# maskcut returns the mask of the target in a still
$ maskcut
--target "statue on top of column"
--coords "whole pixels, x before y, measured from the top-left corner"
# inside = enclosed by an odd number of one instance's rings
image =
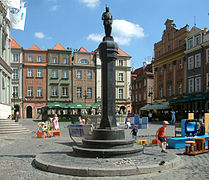
[[[109,7],[107,5],[106,7],[106,12],[103,13],[102,18],[105,30],[106,37],[111,37],[110,34],[111,36],[112,26],[112,21],[113,23],[112,15],[109,11]]]

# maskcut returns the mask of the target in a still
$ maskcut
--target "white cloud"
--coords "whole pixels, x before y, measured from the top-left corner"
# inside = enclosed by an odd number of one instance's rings
[[[83,3],[88,7],[93,8],[97,6],[100,2],[100,0],[81,0],[79,1]]]
[[[136,38],[142,38],[145,36],[144,33],[144,29],[137,24],[135,24],[131,22],[124,20],[119,20],[117,19],[113,21],[112,32],[112,34],[116,42],[121,45],[129,45],[131,41],[132,40]],[[90,40],[94,41],[99,42],[103,39],[101,38],[105,35],[99,34],[90,34],[87,39]]]
[[[55,6],[52,6],[51,10],[54,11],[56,11],[58,7],[58,5],[53,5]]]
[[[43,32],[35,32],[34,35],[36,37],[40,39],[46,38],[45,37],[45,36]]]
[[[103,37],[103,35],[101,34],[92,34],[94,33],[90,34],[87,38],[87,40],[93,40],[91,41],[101,42]]]

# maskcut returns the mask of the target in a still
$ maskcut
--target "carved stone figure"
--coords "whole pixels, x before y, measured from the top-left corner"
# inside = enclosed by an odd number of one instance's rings
[[[110,37],[112,29],[112,24],[113,20],[112,19],[112,15],[109,11],[109,7],[107,5],[106,8],[106,12],[103,13],[102,18],[105,30],[106,37]]]

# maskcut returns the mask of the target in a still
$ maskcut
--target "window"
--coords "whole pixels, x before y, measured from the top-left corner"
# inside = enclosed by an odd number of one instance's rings
[[[143,97],[144,102],[146,99],[146,92],[144,92]]]
[[[182,85],[181,82],[178,86],[178,92],[180,96],[182,93]]]
[[[57,57],[53,57],[52,59],[52,63],[55,64],[57,64]]]
[[[188,58],[188,70],[190,70],[194,68],[194,58],[195,57],[191,56],[189,57]]]
[[[86,59],[81,59],[80,62],[80,64],[89,64],[89,61]]]
[[[138,85],[139,88],[141,88],[141,82],[139,82]]]
[[[138,100],[138,97],[136,93],[135,98],[135,102],[139,101]]]
[[[92,97],[92,88],[87,88],[87,98],[91,99]]]
[[[194,79],[192,78],[190,79],[188,79],[188,91],[189,93],[193,93],[194,91]]]
[[[77,70],[77,74],[76,75],[77,79],[82,79],[82,71],[81,70]]]
[[[92,79],[92,71],[88,71],[87,73],[87,77],[88,79]]]
[[[123,99],[123,88],[119,88],[119,99]],[[136,96],[136,102],[137,100],[137,94]]]
[[[41,108],[37,108],[37,114],[42,114],[42,109]]]
[[[139,95],[139,101],[141,101],[141,97],[142,97],[140,93]]]
[[[197,77],[199,78],[195,78],[195,92],[200,92],[201,90],[201,77]]]
[[[27,95],[31,97],[32,95],[33,97],[33,87],[28,87],[27,94]]]
[[[18,69],[14,69],[13,72],[13,79],[17,80],[18,78]]]
[[[192,48],[193,46],[193,39],[189,39],[188,42],[188,49]]]
[[[42,62],[42,57],[40,56],[37,57],[37,62]]]
[[[171,96],[172,94],[172,88],[170,84],[168,87],[168,96]]]
[[[209,73],[207,73],[206,76],[206,87],[207,89],[205,90],[209,90]]]
[[[63,71],[63,79],[68,79],[68,71]]]
[[[57,86],[53,86],[52,89],[52,96],[58,96],[58,90]]]
[[[53,70],[52,73],[52,78],[58,78],[58,71],[57,70]]]
[[[123,66],[124,64],[123,65],[123,60],[119,60],[119,66]]]
[[[161,99],[163,97],[162,88],[159,89],[159,95]]]
[[[62,87],[62,96],[68,96],[68,87]]]
[[[196,36],[195,39],[195,45],[199,45],[200,43],[200,36]]]
[[[6,78],[2,77],[2,89],[5,89],[5,79]]]
[[[28,58],[28,62],[33,62],[33,56],[29,56]]]
[[[160,77],[163,73],[162,67],[161,66],[160,69]]]
[[[196,54],[195,57],[195,68],[197,68],[201,66],[201,58],[200,54]]]
[[[169,64],[169,72],[172,72],[172,64]]]
[[[42,69],[37,69],[37,77],[43,77]]]
[[[33,69],[28,69],[28,76],[26,77],[33,77]]]
[[[18,87],[14,86],[13,89],[13,98],[19,97],[18,96]]]
[[[13,62],[18,62],[19,60],[19,54],[15,54],[17,53],[13,54]]]
[[[146,79],[144,79],[144,86],[146,86]]]
[[[42,87],[38,87],[37,90],[37,97],[42,97],[43,96],[43,92],[42,94],[43,91],[43,88]]]
[[[77,87],[77,93],[76,91],[77,95],[77,98],[82,98],[82,87]]]
[[[182,69],[183,67],[183,61],[181,60],[179,60],[179,69]]]
[[[119,81],[124,81],[123,73],[119,73]]]
[[[67,64],[67,58],[63,58],[63,64]]]
[[[209,63],[209,49],[206,49],[206,62]]]

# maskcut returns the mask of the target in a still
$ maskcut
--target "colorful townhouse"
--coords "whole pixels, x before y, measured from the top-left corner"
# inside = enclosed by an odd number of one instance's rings
[[[73,66],[73,102],[75,103],[77,102],[82,103],[86,105],[91,105],[95,103],[96,101],[96,70],[95,53],[93,52],[89,52],[83,47],[81,47],[78,51],[74,51]]]
[[[57,43],[52,49],[48,49],[47,54],[47,89],[47,104],[49,104],[55,102],[59,102],[66,105],[72,103],[72,51],[64,48],[61,44]]]
[[[154,95],[155,101],[165,101],[182,96],[187,92],[186,89],[187,85],[186,74],[187,63],[184,52],[186,48],[186,42],[185,40],[189,31],[189,26],[187,25],[180,29],[177,29],[172,19],[167,19],[165,23],[166,28],[163,33],[162,38],[160,41],[154,44],[154,54],[155,56],[153,61],[154,71]],[[178,109],[185,109],[182,107],[178,107]]]
[[[34,45],[32,47],[27,49],[23,48],[23,118],[33,118],[35,119],[40,117],[41,113],[41,108],[46,105],[47,99],[47,52],[48,51],[40,49],[38,46]]]
[[[12,38],[11,41],[11,54],[12,52],[11,59],[11,66],[13,70],[11,85],[11,91],[12,95],[11,98],[13,110],[12,114],[16,114],[17,110],[19,113],[21,119],[23,116],[23,99],[22,95],[23,95],[22,91],[23,77],[22,78],[23,72],[23,65],[22,67],[23,61],[23,48],[18,44],[14,38]]]

